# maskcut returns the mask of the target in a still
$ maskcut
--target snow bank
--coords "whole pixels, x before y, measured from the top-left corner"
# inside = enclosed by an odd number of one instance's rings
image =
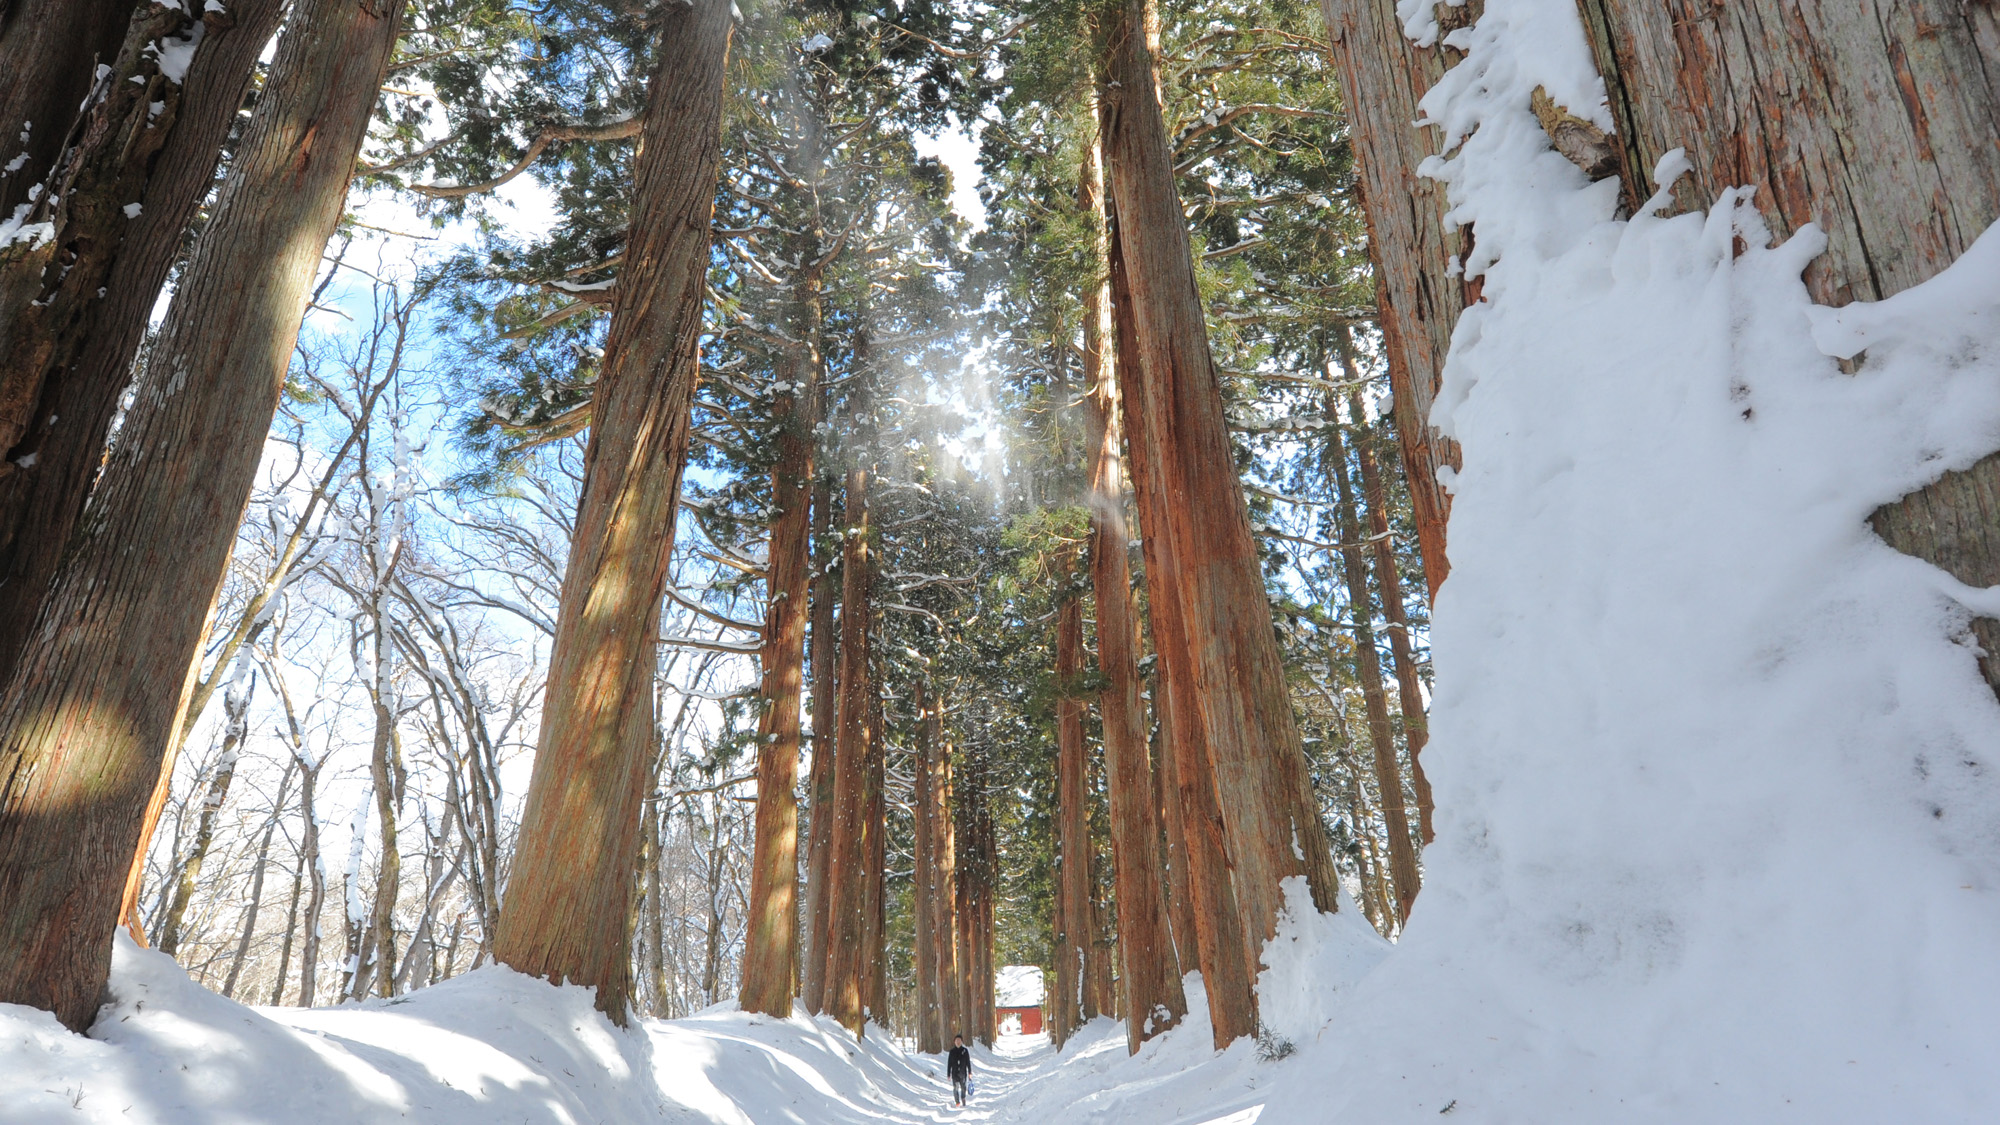
[[[653,1082],[652,1042],[646,1035],[621,1032],[593,1008],[589,991],[558,987],[499,968],[482,969],[394,1001],[316,1010],[247,1007],[196,986],[170,957],[137,947],[121,931],[115,949],[109,999],[89,1038],[70,1035],[46,1011],[0,1004],[0,1122],[397,1122],[484,1123],[495,1121],[705,1120],[674,1107]]]
[[[1448,184],[1456,221],[1476,222],[1485,299],[1460,319],[1434,420],[1464,445],[1449,534],[1454,568],[1433,615],[1437,690],[1426,758],[1439,812],[1425,889],[1398,950],[1352,992],[1316,1048],[1323,1065],[1309,1085],[1272,1098],[1263,1120],[1393,1122],[1461,1112],[1481,1121],[1989,1121],[2000,1106],[2000,774],[2000,706],[1977,675],[1964,631],[1968,605],[2000,605],[1878,541],[1865,525],[1872,509],[2000,446],[2000,242],[1991,232],[1944,276],[1880,305],[1815,310],[1798,276],[1824,243],[1811,229],[1776,248],[1742,194],[1703,214],[1614,220],[1614,183],[1591,184],[1549,145],[1529,107],[1536,85],[1606,124],[1571,0],[1489,0],[1479,23],[1451,40],[1471,53],[1424,101],[1455,155],[1427,168]],[[1833,360],[1866,346],[1867,364],[1849,376]]]

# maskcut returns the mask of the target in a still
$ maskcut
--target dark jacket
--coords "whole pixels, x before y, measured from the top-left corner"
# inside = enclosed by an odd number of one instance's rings
[[[971,1058],[969,1049],[963,1046],[953,1046],[948,1053],[947,1071],[949,1076],[954,1079],[969,1076],[971,1065]]]

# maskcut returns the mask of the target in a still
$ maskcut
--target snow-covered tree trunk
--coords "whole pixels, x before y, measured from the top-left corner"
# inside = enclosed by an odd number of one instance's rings
[[[1827,234],[1828,248],[1804,273],[1808,289],[1823,304],[1885,299],[1933,276],[1955,261],[2000,214],[2000,8],[1955,0],[1807,2],[1748,0],[1719,7],[1689,0],[1583,0],[1580,5],[1617,128],[1612,140],[1630,204],[1651,193],[1649,175],[1667,150],[1684,147],[1693,169],[1674,188],[1680,207],[1707,207],[1732,185],[1755,185],[1754,203],[1776,238],[1784,239],[1810,221]],[[1974,587],[2000,583],[2000,455],[1994,455],[1877,511],[1872,525],[1893,547],[1933,562]],[[2000,692],[2000,623],[1981,617],[1973,622],[1987,682]]]
[[[497,959],[527,974],[596,987],[598,1007],[623,1024],[631,994],[630,919],[637,841],[651,749],[658,621],[688,444],[720,149],[721,106],[733,15],[729,0],[699,0],[662,9],[660,48],[635,167],[634,208],[593,413],[587,468],[562,595],[538,747],[494,950]]]
[[[291,355],[307,293],[346,196],[348,180],[400,27],[401,0],[317,0],[296,12],[231,173],[190,261],[121,432],[0,707],[0,930],[0,999],[51,1008],[72,1028],[88,1025],[109,967],[109,935],[137,839],[191,684],[190,668],[218,591]]]
[[[134,0],[18,0],[0,14],[0,70],[8,79],[0,88],[0,223],[14,215],[18,207],[30,201],[30,188],[45,181],[57,166],[78,112],[93,84],[95,65],[112,63],[136,5]]]

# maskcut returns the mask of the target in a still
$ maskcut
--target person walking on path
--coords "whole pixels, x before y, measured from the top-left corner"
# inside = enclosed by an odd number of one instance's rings
[[[954,1107],[963,1107],[966,1103],[969,1090],[969,1082],[971,1066],[971,1057],[962,1037],[954,1035],[953,1045],[948,1054],[947,1071],[953,1085]]]

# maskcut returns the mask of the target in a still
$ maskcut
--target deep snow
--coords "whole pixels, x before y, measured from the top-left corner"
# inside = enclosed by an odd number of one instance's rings
[[[1976,673],[1964,624],[1973,609],[2000,616],[2000,591],[1974,591],[1880,543],[1865,525],[1872,509],[2000,447],[2000,236],[1991,232],[1943,276],[1880,304],[1815,309],[1798,277],[1822,243],[1810,228],[1776,248],[1740,195],[1703,214],[1615,218],[1615,184],[1592,184],[1551,148],[1528,106],[1537,85],[1573,113],[1610,124],[1571,0],[1488,0],[1477,24],[1450,39],[1468,55],[1424,100],[1452,155],[1430,161],[1462,222],[1476,222],[1484,299],[1459,321],[1435,420],[1464,445],[1449,532],[1453,567],[1432,615],[1437,682],[1427,760],[1439,812],[1423,895],[1394,953],[1364,933],[1355,913],[1291,920],[1260,987],[1268,1022],[1295,1052],[1264,1062],[1253,1042],[1212,1053],[1201,1013],[1127,1060],[1115,1028],[1093,1025],[1060,1058],[1025,1044],[979,1058],[984,1094],[964,1119],[1029,1122],[1416,1122],[1973,1122],[2000,1117],[2000,706]],[[195,988],[164,958],[120,946],[114,1004],[87,1040],[26,1009],[0,1009],[0,1121],[923,1121],[947,1119],[937,1065],[805,1019],[761,1020],[723,1011],[619,1033],[582,996],[491,968],[388,1004],[309,1012],[243,1008]],[[1412,34],[1435,31],[1411,0]]]

